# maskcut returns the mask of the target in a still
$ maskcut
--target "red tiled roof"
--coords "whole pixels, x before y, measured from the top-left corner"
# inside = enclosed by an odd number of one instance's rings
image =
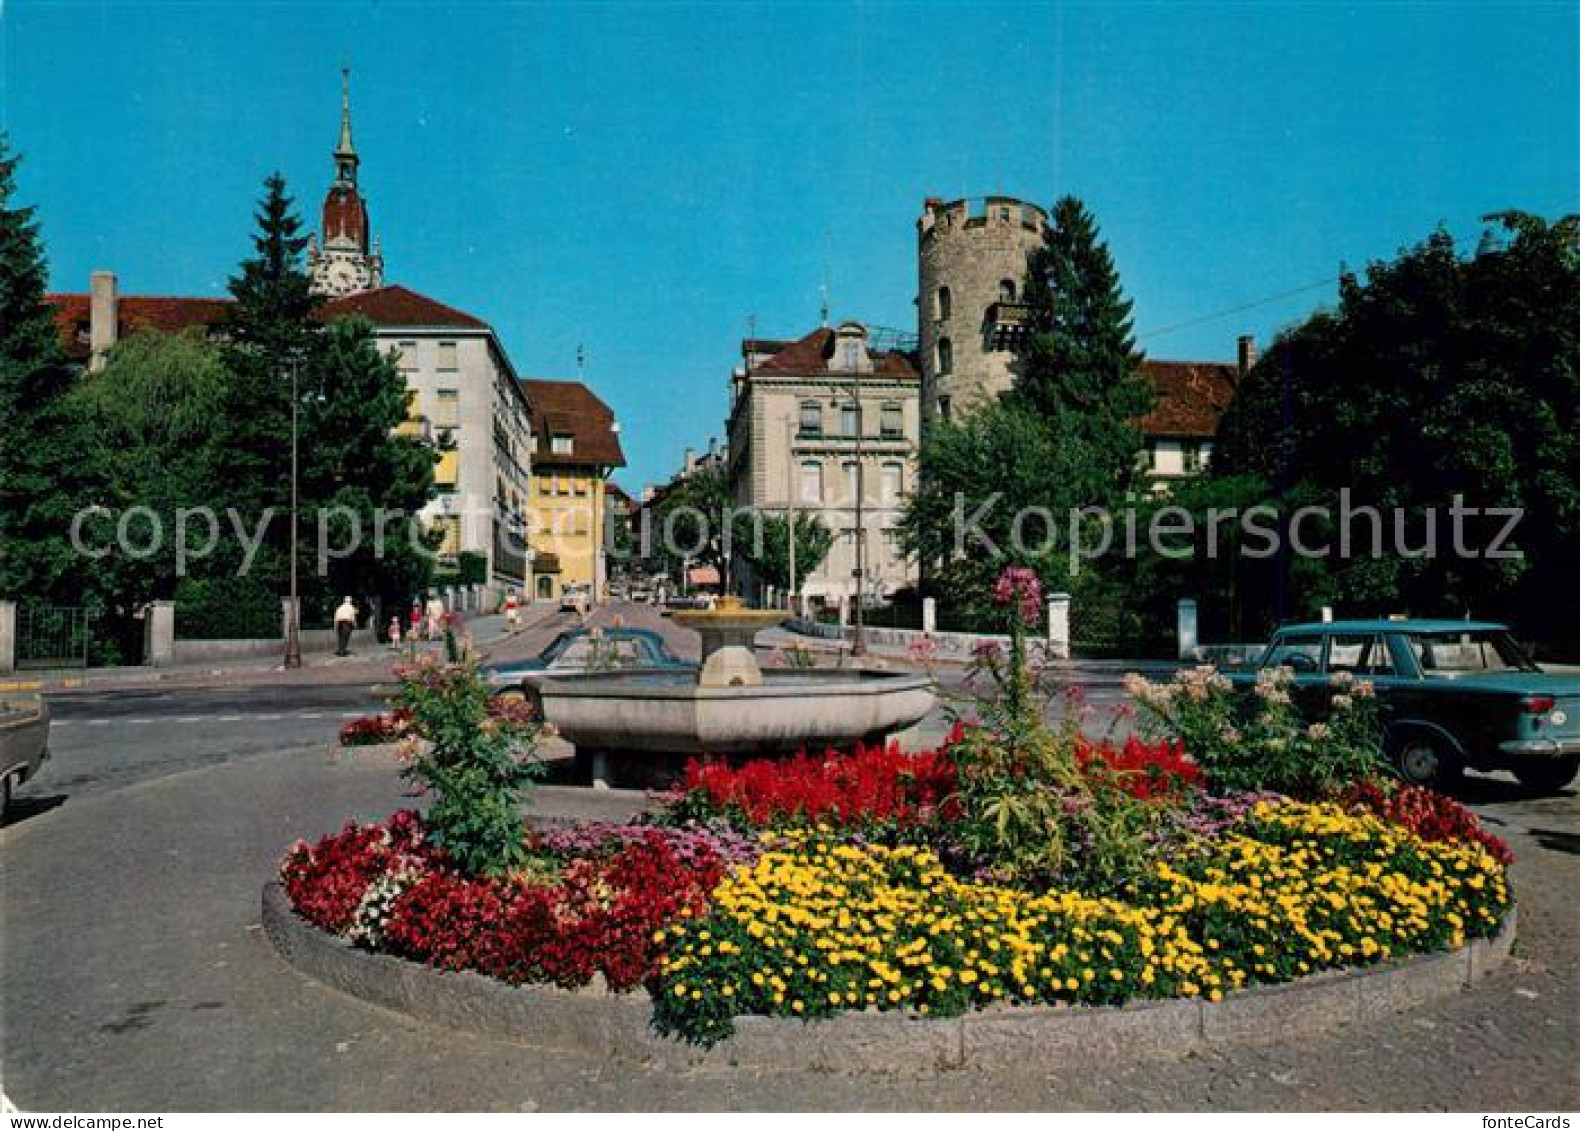
[[[489,329],[488,324],[469,314],[436,301],[400,285],[390,285],[326,301],[321,309],[322,317],[329,320],[359,315],[379,326],[392,327],[459,327],[475,329]]]
[[[1233,364],[1209,362],[1186,362],[1147,359],[1143,364],[1143,372],[1153,383],[1155,399],[1153,410],[1141,419],[1140,428],[1144,435],[1210,438],[1216,434],[1219,421],[1232,400],[1237,382],[1237,370]]]
[[[210,330],[222,322],[233,300],[227,298],[210,298],[124,295],[118,299],[118,338],[123,338],[146,327],[172,334],[195,326]],[[77,360],[86,360],[90,353],[89,335],[90,295],[83,293],[46,295],[46,302],[55,307],[55,316],[63,347],[69,356]]]
[[[833,353],[835,334],[832,329],[824,327],[813,331],[800,339],[783,345],[773,356],[755,368],[759,372],[769,371],[805,375],[821,375],[836,371],[830,370],[829,363]],[[893,350],[871,354],[875,374],[910,379],[919,379],[919,373],[911,357],[902,351]],[[759,345],[773,344],[759,341]]]
[[[579,382],[521,379],[518,384],[529,402],[535,443],[533,464],[571,466],[624,467],[625,461],[618,434],[614,429],[614,412],[586,386]],[[571,455],[552,453],[552,438],[555,434],[572,436],[573,440]]]

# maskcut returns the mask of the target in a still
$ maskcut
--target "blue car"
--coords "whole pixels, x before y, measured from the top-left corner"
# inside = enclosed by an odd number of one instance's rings
[[[1546,673],[1532,661],[1502,624],[1453,620],[1389,619],[1294,624],[1278,629],[1262,656],[1260,668],[1289,668],[1294,674],[1292,696],[1311,715],[1326,701],[1332,676],[1343,672],[1370,681],[1376,689],[1385,728],[1385,749],[1403,777],[1416,784],[1451,785],[1463,769],[1508,770],[1531,789],[1554,793],[1570,783],[1580,769],[1580,677]],[[1224,673],[1242,687],[1254,683],[1254,673]]]
[[[676,656],[658,633],[648,629],[616,627],[573,628],[560,634],[535,658],[488,665],[483,669],[484,677],[496,693],[526,693],[533,680],[550,674],[640,670],[695,669],[693,665]]]

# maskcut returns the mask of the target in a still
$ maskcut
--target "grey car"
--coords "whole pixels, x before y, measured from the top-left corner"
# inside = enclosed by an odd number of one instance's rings
[[[11,699],[0,699],[0,817],[8,810],[14,789],[35,776],[48,754],[50,710],[41,697]]]

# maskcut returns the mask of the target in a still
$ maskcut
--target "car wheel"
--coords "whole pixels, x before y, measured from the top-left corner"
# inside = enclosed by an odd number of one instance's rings
[[[1580,769],[1580,758],[1569,757],[1539,762],[1534,761],[1523,764],[1514,769],[1515,776],[1527,788],[1540,793],[1556,793],[1573,781]]]
[[[1460,777],[1462,767],[1441,740],[1422,734],[1407,734],[1396,743],[1394,751],[1394,762],[1404,780],[1412,784],[1444,789],[1451,787]]]

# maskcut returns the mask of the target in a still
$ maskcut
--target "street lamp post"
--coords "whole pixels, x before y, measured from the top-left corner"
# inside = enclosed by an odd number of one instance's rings
[[[289,551],[290,555],[290,613],[287,624],[284,668],[297,669],[302,666],[300,639],[299,593],[298,580],[298,482],[299,402],[299,358],[293,354],[289,360],[291,375],[291,435],[290,486],[291,490]]]
[[[794,443],[797,430],[797,421],[793,416],[787,423],[787,495],[786,508],[788,548],[789,583],[788,597],[789,609],[793,615],[799,615],[797,596],[797,547],[795,495],[798,486],[794,453]]]

